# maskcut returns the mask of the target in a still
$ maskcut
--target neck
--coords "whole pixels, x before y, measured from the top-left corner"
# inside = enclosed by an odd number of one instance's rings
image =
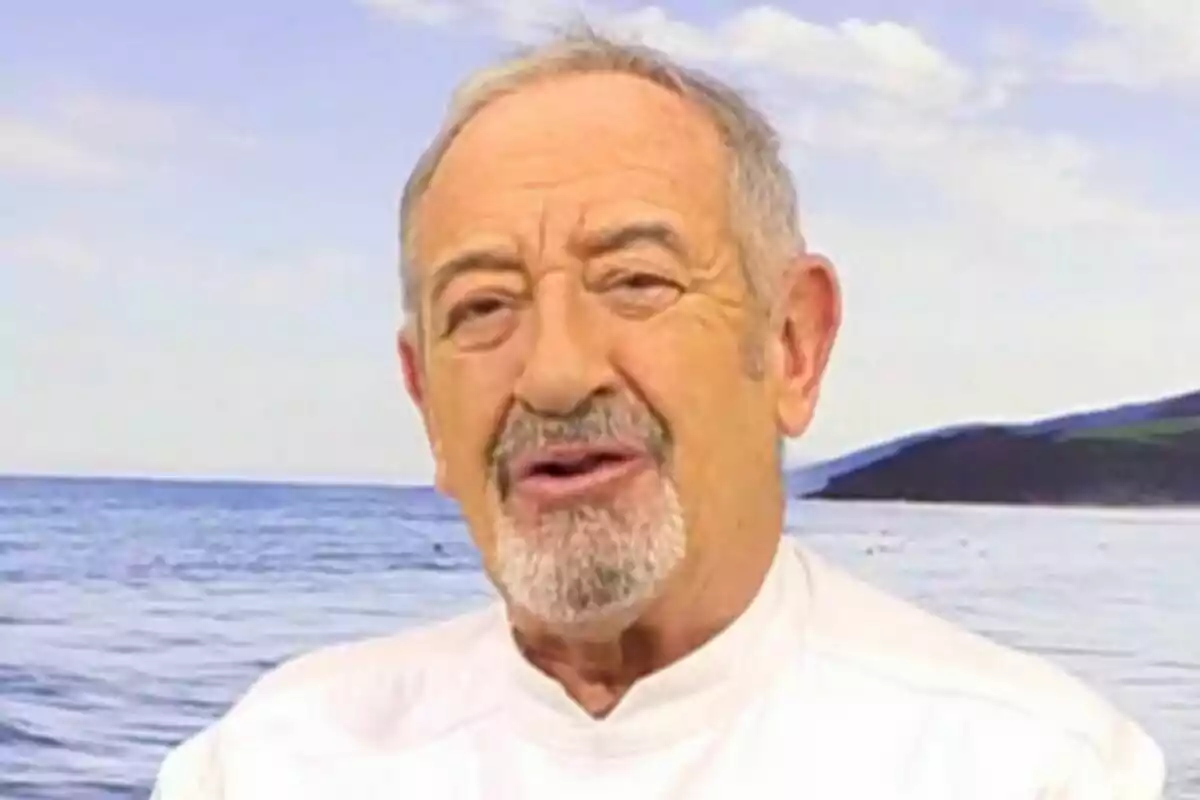
[[[731,564],[729,557],[708,571],[696,567],[678,577],[660,598],[631,624],[583,633],[552,630],[514,611],[514,637],[521,652],[535,667],[562,685],[575,702],[594,718],[603,718],[613,710],[635,682],[682,659],[726,629],[746,610],[758,593],[775,556],[778,539],[766,542],[770,547],[748,548]]]

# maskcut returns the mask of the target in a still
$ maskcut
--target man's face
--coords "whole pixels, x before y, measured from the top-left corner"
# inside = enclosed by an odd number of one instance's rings
[[[420,273],[422,334],[403,340],[409,386],[421,409],[437,462],[439,486],[458,499],[489,573],[508,600],[543,623],[566,629],[631,620],[647,608],[689,563],[717,563],[739,547],[739,535],[760,507],[778,496],[779,373],[786,358],[767,358],[766,346],[748,344],[761,326],[739,267],[737,248],[730,228],[727,155],[713,125],[686,101],[648,82],[614,73],[554,78],[496,101],[467,125],[446,154],[415,213],[415,258]]]

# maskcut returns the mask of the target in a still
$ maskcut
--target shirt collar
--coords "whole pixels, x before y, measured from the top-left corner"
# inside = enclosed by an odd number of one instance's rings
[[[586,713],[557,682],[533,666],[518,649],[512,637],[507,615],[503,614],[503,665],[513,719],[530,735],[561,748],[585,748],[590,751],[639,749],[657,743],[669,743],[674,732],[682,736],[714,721],[714,717],[740,707],[748,696],[761,689],[791,653],[797,652],[808,595],[806,576],[794,544],[784,537],[755,598],[729,626],[685,657],[635,683],[608,716],[598,721]]]

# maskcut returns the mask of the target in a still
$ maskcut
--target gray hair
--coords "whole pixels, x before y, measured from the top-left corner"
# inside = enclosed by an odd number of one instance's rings
[[[431,182],[440,161],[463,128],[489,104],[541,80],[559,76],[613,71],[645,79],[695,103],[713,122],[730,153],[731,218],[742,270],[752,296],[765,306],[787,262],[804,247],[799,225],[795,184],[780,154],[779,136],[765,117],[738,90],[706,73],[680,65],[664,53],[641,44],[619,42],[583,24],[539,46],[526,49],[510,59],[472,75],[453,94],[442,128],[417,162],[403,190],[400,210],[401,274],[406,314],[419,312],[419,272],[413,265],[414,237],[413,211]]]

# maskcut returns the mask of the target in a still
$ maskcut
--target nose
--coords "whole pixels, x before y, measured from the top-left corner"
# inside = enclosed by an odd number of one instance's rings
[[[612,391],[616,384],[616,377],[605,345],[603,332],[587,312],[580,289],[562,274],[544,277],[534,302],[535,321],[528,353],[515,389],[516,399],[534,412],[547,416],[568,416],[594,396]]]

